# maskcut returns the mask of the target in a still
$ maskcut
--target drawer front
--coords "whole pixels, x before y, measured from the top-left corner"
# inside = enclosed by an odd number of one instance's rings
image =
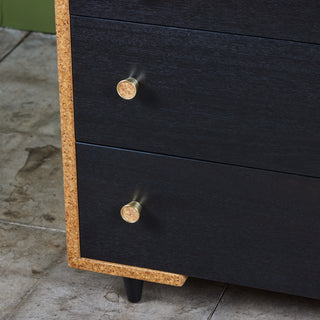
[[[292,42],[213,33],[86,18],[72,17],[72,35],[76,137],[77,141],[113,146],[246,166],[316,176],[320,176],[320,46]],[[117,82],[131,75],[139,79],[140,83],[137,96],[131,101],[122,100],[115,91]]]
[[[309,42],[320,43],[320,4],[318,0],[305,1],[297,0],[291,2],[278,0],[266,1],[243,0],[233,1],[218,0],[214,1],[195,0],[191,1],[179,0],[156,1],[100,0],[70,0],[70,9],[72,14],[87,16],[147,23],[161,25],[183,27],[195,29],[224,32],[287,39]]]
[[[320,279],[319,275],[320,261],[320,180],[293,175],[178,158],[113,148],[101,147],[77,143],[81,256],[89,258],[177,273],[202,278],[306,296],[320,298]],[[141,201],[142,205],[141,215],[138,222],[131,224],[124,221],[120,215],[120,208],[131,200]]]

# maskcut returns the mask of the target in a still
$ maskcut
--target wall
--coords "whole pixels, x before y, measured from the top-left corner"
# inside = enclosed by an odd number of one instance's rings
[[[44,32],[53,33],[55,32],[54,11],[54,0],[0,0],[0,26],[11,28]]]

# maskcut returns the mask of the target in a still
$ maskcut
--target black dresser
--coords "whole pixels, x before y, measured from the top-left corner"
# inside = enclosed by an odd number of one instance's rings
[[[80,242],[81,257],[162,271],[320,299],[320,12],[319,0],[269,1],[259,2],[251,0],[223,1],[70,0],[72,61]]]

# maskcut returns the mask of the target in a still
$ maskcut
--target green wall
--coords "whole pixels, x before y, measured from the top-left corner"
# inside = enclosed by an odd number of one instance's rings
[[[54,33],[55,31],[54,8],[54,0],[0,0],[0,26],[11,28],[35,31],[39,31],[43,32]]]

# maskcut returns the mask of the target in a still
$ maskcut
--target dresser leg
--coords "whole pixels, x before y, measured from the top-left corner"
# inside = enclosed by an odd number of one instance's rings
[[[127,296],[128,300],[129,301],[134,303],[140,301],[142,295],[143,281],[129,278],[123,278]]]

